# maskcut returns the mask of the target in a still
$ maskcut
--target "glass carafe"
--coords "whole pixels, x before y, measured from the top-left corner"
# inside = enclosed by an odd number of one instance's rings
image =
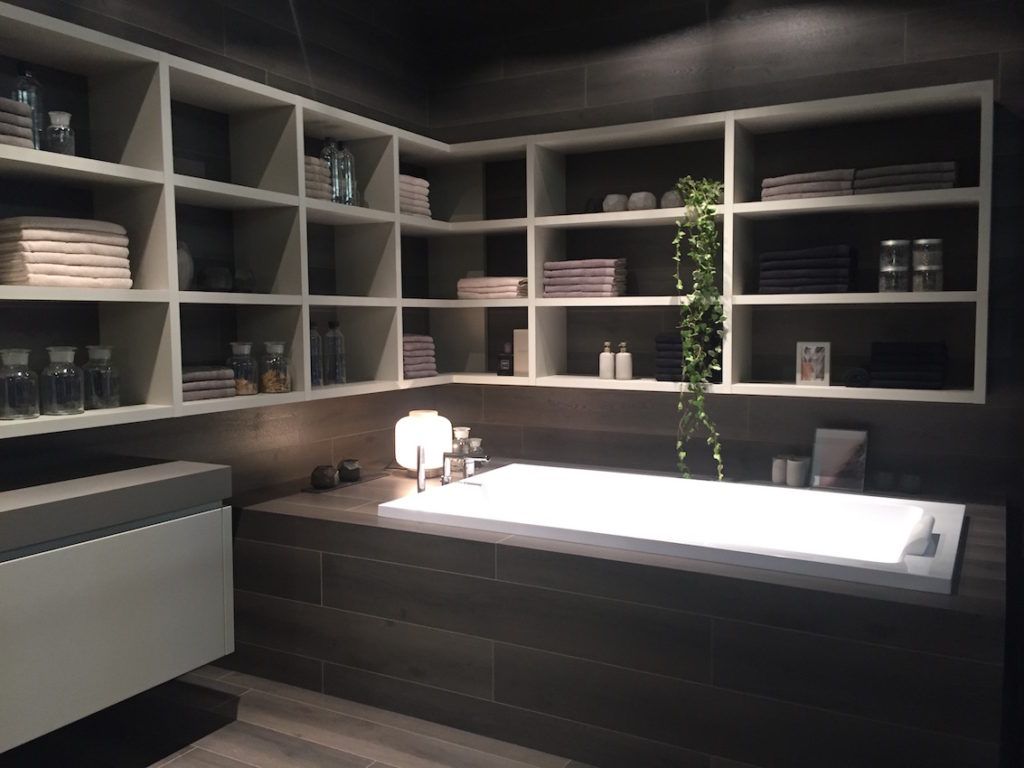
[[[354,205],[359,205],[359,197],[355,171],[355,160],[353,154],[345,147],[339,147],[335,140],[327,138],[320,157],[326,161],[330,172],[331,184],[331,200],[338,203]]]
[[[75,155],[75,136],[74,131],[70,126],[71,114],[67,112],[55,111],[49,113],[50,125],[46,130],[46,147],[49,151],[66,155]]]
[[[38,80],[36,80],[30,71],[26,71],[17,80],[12,95],[13,100],[27,104],[31,110],[33,141],[33,147],[40,150],[44,138],[45,120],[45,114],[43,110],[43,101],[42,88]]]
[[[0,420],[27,419],[39,417],[38,376],[28,367],[29,349],[2,349],[0,353]]]
[[[46,415],[64,415],[84,413],[84,387],[82,370],[74,362],[76,348],[72,346],[55,346],[46,348],[51,362],[42,371],[41,411]]]
[[[257,395],[259,384],[259,372],[257,363],[251,354],[253,344],[249,342],[233,342],[230,344],[231,350],[231,356],[227,359],[226,364],[231,367],[234,373],[235,395]]]
[[[311,381],[312,386],[320,386],[324,384],[323,367],[323,340],[317,329],[315,322],[310,322],[310,359]]]
[[[285,393],[291,391],[290,362],[285,353],[285,342],[264,342],[265,352],[260,362],[260,392],[267,393]]]
[[[86,410],[106,408],[115,408],[120,406],[120,384],[119,371],[111,363],[112,347],[99,345],[87,346],[89,360],[83,367],[85,398],[85,406]]]
[[[323,338],[324,358],[324,384],[342,384],[347,383],[345,340],[337,321],[329,321],[328,325],[329,329]]]

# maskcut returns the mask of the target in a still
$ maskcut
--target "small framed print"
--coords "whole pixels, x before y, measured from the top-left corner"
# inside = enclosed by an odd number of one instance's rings
[[[811,487],[863,491],[865,480],[868,432],[859,430],[820,429],[816,429],[811,472]]]
[[[828,386],[830,382],[830,342],[797,342],[796,361],[796,385]]]

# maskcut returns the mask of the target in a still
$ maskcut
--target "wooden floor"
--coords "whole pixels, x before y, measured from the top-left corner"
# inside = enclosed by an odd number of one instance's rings
[[[205,667],[181,679],[185,682],[237,697],[237,720],[209,734],[157,763],[152,768],[566,768],[586,768],[583,764],[391,712],[214,667]]]

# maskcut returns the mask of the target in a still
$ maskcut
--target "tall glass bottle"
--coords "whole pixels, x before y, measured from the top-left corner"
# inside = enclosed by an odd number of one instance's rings
[[[345,340],[337,321],[329,321],[329,331],[323,336],[324,358],[324,384],[347,384],[346,358],[345,351]]]
[[[45,127],[45,114],[43,105],[42,86],[34,77],[30,71],[26,70],[17,80],[12,95],[13,100],[28,104],[32,111],[32,122],[33,144],[34,148],[39,149],[43,147]]]
[[[46,348],[51,361],[42,371],[42,393],[41,400],[43,415],[64,415],[84,413],[84,387],[82,370],[74,362],[76,348],[72,346],[55,346]]]
[[[120,406],[120,385],[119,372],[111,363],[112,348],[108,346],[97,346],[87,346],[89,359],[83,368],[86,409],[116,408]]]
[[[331,182],[331,201],[339,203],[353,205],[359,204],[358,188],[355,173],[355,160],[351,152],[345,147],[340,148],[335,140],[327,137],[320,157],[326,161],[330,172]]]
[[[38,380],[35,372],[28,368],[29,349],[2,349],[0,353],[0,420],[25,419],[39,417]]]
[[[316,322],[310,321],[310,359],[311,381],[312,386],[320,386],[324,384],[323,367],[323,343],[322,338],[317,329]]]

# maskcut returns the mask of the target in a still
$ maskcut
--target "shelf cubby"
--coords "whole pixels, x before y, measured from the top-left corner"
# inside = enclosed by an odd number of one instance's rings
[[[335,111],[314,109],[307,106],[303,110],[303,128],[304,134],[303,151],[305,156],[319,156],[323,147],[325,139],[331,138],[347,147],[354,156],[357,186],[366,207],[373,210],[394,213],[397,193],[397,180],[395,172],[394,138],[385,132],[365,126],[366,122],[340,118]],[[340,204],[328,203],[335,206]]]
[[[174,172],[181,175],[291,195],[299,194],[298,141],[296,107],[289,101],[269,95],[256,86],[220,82],[197,70],[201,68],[178,64],[170,67],[171,126]]]
[[[313,296],[335,296],[396,298],[398,289],[398,258],[396,228],[393,222],[337,225],[326,225],[309,221],[307,208],[307,233],[306,237],[309,293]]]
[[[402,332],[407,333],[432,335],[435,345],[438,374],[496,374],[498,367],[498,354],[503,351],[504,343],[513,343],[513,329],[528,329],[528,309],[524,307],[481,307],[427,308],[405,307],[402,312]]]
[[[258,208],[252,209],[197,206],[183,202],[179,199],[175,207],[177,245],[187,244],[194,262],[194,275],[191,285],[177,287],[182,291],[225,290],[208,282],[212,272],[226,270],[233,280],[229,291],[250,294],[269,294],[299,297],[302,293],[299,212],[297,207]]]
[[[310,307],[310,321],[316,325],[321,337],[329,331],[328,323],[335,320],[345,339],[347,384],[341,385],[325,385],[312,388],[314,396],[323,396],[370,382],[397,382],[399,378],[400,360],[400,350],[398,334],[398,316],[396,307],[346,307],[315,305]]]
[[[428,237],[402,236],[401,241],[401,262],[402,298],[407,299],[457,300],[457,284],[459,279],[470,275],[498,277],[503,276],[528,276],[525,233],[481,235],[444,235]],[[516,299],[493,299],[485,301],[499,305]]]

